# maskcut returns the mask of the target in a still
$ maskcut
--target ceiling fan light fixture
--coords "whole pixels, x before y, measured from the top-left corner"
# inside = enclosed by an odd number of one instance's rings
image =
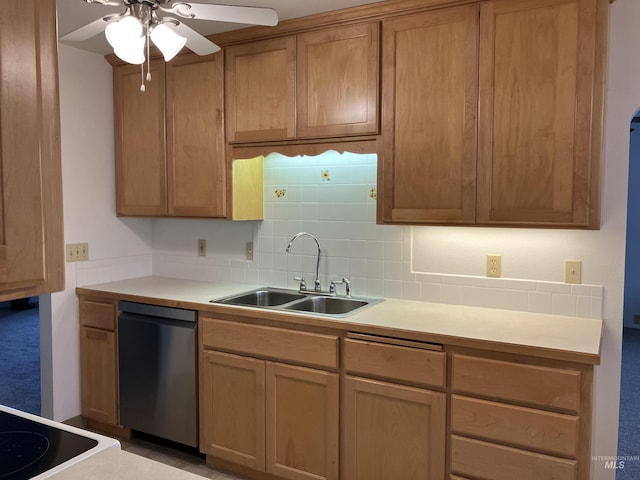
[[[122,60],[130,64],[138,65],[144,63],[145,59],[144,51],[145,43],[145,37],[143,36],[125,43],[123,43],[114,48],[114,53]]]
[[[161,51],[166,62],[168,62],[178,54],[186,44],[187,39],[177,34],[170,28],[164,24],[160,23],[154,27],[150,34],[151,39],[156,47]]]
[[[140,21],[136,18],[132,16],[125,16],[118,20],[108,23],[105,29],[105,35],[108,42],[114,49],[119,48],[124,44],[143,36],[143,27]]]
[[[143,34],[143,27],[140,21],[134,17],[130,16],[125,16],[119,20],[108,24],[105,30],[105,35],[109,43],[113,48],[116,55],[125,62],[132,64],[142,64],[145,60],[144,52],[145,38]]]

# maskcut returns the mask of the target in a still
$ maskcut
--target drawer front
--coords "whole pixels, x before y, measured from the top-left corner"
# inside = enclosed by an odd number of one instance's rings
[[[255,325],[208,318],[203,318],[202,325],[202,339],[204,347],[232,351],[246,354],[259,356],[335,369],[338,369],[338,336],[313,333],[259,325]]]
[[[446,376],[446,354],[442,352],[357,340],[346,338],[345,343],[345,368],[348,372],[364,376],[368,375],[444,388]]]
[[[79,310],[80,324],[83,326],[93,327],[112,331],[116,329],[116,306],[112,303],[107,303],[88,300],[80,300],[80,312]]]
[[[575,480],[577,476],[577,461],[564,459],[542,454],[517,449],[452,435],[451,440],[451,470],[453,474],[489,480]]]
[[[483,438],[546,451],[557,454],[575,457],[578,451],[579,431],[579,417],[548,412],[544,411],[452,395],[451,408],[451,428],[453,432],[472,435]]]
[[[509,401],[517,401],[544,407],[552,407],[577,412],[580,406],[580,391],[581,375],[579,371],[561,369],[522,364],[454,354],[452,372],[452,387],[454,392],[461,392],[481,395]]]

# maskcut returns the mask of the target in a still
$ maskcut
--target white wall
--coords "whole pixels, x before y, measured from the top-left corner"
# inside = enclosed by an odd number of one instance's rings
[[[635,0],[617,0],[610,7],[610,50],[603,174],[602,227],[599,231],[493,229],[489,232],[468,228],[424,228],[402,229],[402,237],[391,239],[405,247],[413,245],[412,271],[401,273],[411,292],[390,283],[387,288],[396,288],[396,296],[424,299],[425,282],[423,277],[442,276],[475,285],[487,253],[502,253],[504,275],[526,283],[552,283],[562,281],[562,260],[578,258],[583,261],[583,281],[604,288],[599,308],[606,323],[602,347],[602,363],[596,370],[594,432],[594,455],[616,455],[621,347],[627,181],[629,154],[629,120],[640,105],[640,52],[633,46],[640,20],[640,3]],[[139,254],[146,258],[153,237],[153,272],[192,278],[212,278],[224,271],[224,278],[243,275],[245,280],[262,280],[260,270],[243,260],[244,243],[252,237],[264,254],[263,237],[277,235],[265,235],[260,222],[235,223],[215,221],[155,220],[151,234],[149,221],[121,221],[113,217],[113,162],[110,69],[100,57],[61,46],[61,89],[63,124],[63,164],[67,242],[90,241],[92,257],[116,262],[115,257]],[[68,286],[66,292],[52,296],[54,337],[53,368],[56,387],[54,394],[55,418],[62,418],[78,414],[77,350],[75,345],[77,317],[73,287],[79,275],[86,279],[86,272],[68,268]],[[604,469],[604,462],[596,461],[593,466],[593,479],[613,480],[615,471]],[[198,259],[195,254],[196,238],[208,238],[209,260]],[[386,291],[384,282],[365,292]],[[86,202],[92,211],[76,208],[77,202]],[[91,162],[91,169],[82,175],[84,162]],[[286,273],[298,266],[282,266]],[[118,275],[122,267],[115,267],[113,275]],[[458,250],[448,248],[454,242]]]
[[[89,242],[89,262],[66,263],[66,290],[42,298],[41,360],[43,415],[56,420],[64,420],[80,414],[78,302],[75,293],[76,286],[151,274],[151,221],[147,219],[118,219],[115,215],[115,190],[112,89],[111,68],[103,57],[60,44],[59,54],[63,187],[65,243]]]

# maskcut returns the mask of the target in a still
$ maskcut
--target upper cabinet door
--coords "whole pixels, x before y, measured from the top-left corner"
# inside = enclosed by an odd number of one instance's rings
[[[171,63],[166,64],[167,140],[168,184],[168,214],[174,216],[225,217],[226,212],[226,181],[224,132],[223,128],[224,85],[223,53],[221,52],[215,55],[203,57],[192,54],[184,54],[175,58]]]
[[[475,219],[477,71],[478,9],[476,5],[441,9],[417,15],[402,17],[383,22],[382,80],[383,124],[383,152],[380,195],[382,223],[441,223],[458,224],[473,223]]]
[[[0,18],[0,292],[0,299],[6,300],[62,290],[64,285],[61,159],[56,24],[56,0],[27,0],[19,2],[3,2]]]
[[[165,64],[163,60],[153,60],[151,64],[152,81],[145,83],[146,92],[140,92],[141,74],[139,65],[130,65],[114,68],[114,87],[116,164],[117,214],[123,215],[164,216],[167,211],[167,174],[165,131]]]
[[[285,37],[226,48],[226,106],[227,140],[231,142],[282,140],[295,138],[295,102],[296,52],[295,37]]]
[[[379,66],[379,27],[377,22],[368,24],[337,28],[297,35],[297,137],[325,137],[364,134],[375,134],[378,130],[378,111],[377,107]]]
[[[478,223],[599,227],[599,206],[600,142],[591,142],[601,136],[601,107],[593,90],[600,72],[595,63],[605,57],[597,53],[607,41],[597,42],[597,0],[496,0],[482,3],[480,26],[480,127],[479,134]]]

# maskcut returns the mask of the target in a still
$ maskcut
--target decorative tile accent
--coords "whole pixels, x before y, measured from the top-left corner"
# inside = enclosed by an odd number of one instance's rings
[[[323,182],[327,182],[331,181],[331,178],[329,170],[323,170],[321,173],[321,177]]]
[[[274,191],[276,198],[283,198],[286,194],[286,189],[275,189]]]

